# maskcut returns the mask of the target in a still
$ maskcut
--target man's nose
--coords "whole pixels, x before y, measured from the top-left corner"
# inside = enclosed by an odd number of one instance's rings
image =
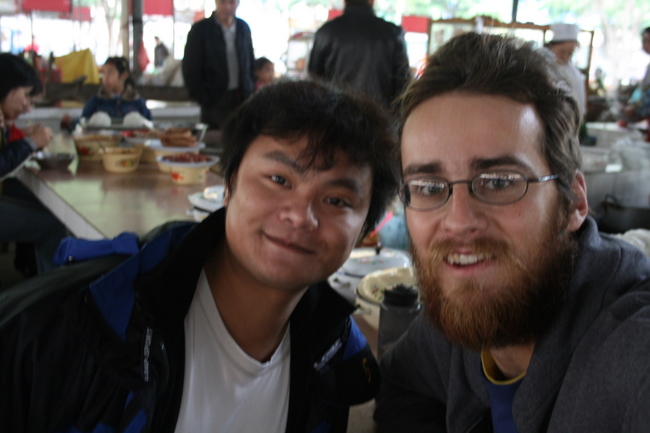
[[[444,213],[442,221],[442,228],[447,231],[453,234],[471,235],[485,229],[487,225],[487,221],[481,208],[483,205],[473,196],[467,183],[458,183],[454,185],[447,203],[439,210]]]
[[[294,199],[285,205],[281,212],[281,218],[286,221],[288,221],[296,228],[300,228],[306,230],[314,230],[319,227],[319,223],[316,206],[311,198],[302,198],[300,199]]]

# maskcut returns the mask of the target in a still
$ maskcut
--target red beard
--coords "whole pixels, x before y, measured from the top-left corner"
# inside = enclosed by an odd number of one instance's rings
[[[411,252],[418,275],[420,289],[428,315],[433,324],[451,341],[475,351],[485,348],[497,348],[534,342],[539,335],[547,330],[565,299],[577,249],[575,237],[564,229],[565,218],[559,216],[555,222],[551,222],[538,243],[529,241],[533,248],[538,248],[538,254],[527,263],[517,256],[505,242],[489,239],[479,239],[461,245],[470,247],[474,254],[483,253],[502,266],[509,278],[491,286],[478,279],[460,281],[443,290],[441,275],[444,259],[458,248],[459,242],[445,241],[435,244],[428,254],[411,247]]]

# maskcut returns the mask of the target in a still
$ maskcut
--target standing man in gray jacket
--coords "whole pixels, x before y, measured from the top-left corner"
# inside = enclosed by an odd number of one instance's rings
[[[220,129],[225,120],[254,90],[255,75],[254,64],[255,59],[250,29],[247,23],[234,16],[239,5],[239,0],[216,0],[216,9],[211,16],[195,23],[188,34],[182,64],[183,78],[190,97],[201,106],[201,122],[206,123],[209,129]]]
[[[411,76],[404,37],[403,28],[375,16],[373,9],[374,0],[346,0],[344,14],[324,24],[316,33],[308,65],[309,73],[314,76],[360,90],[387,108],[404,89]]]
[[[397,432],[619,433],[648,432],[650,419],[650,260],[637,248],[598,232],[595,221],[588,216],[585,178],[580,169],[580,152],[577,136],[580,120],[578,106],[555,63],[530,43],[495,35],[468,33],[454,38],[430,57],[422,77],[405,91],[401,107],[401,147],[402,185],[398,192],[405,205],[414,261],[425,308],[400,341],[381,359],[382,385],[375,416],[382,432]]]

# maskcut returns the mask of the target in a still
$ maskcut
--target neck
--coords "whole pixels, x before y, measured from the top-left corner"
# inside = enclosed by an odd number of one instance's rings
[[[289,321],[290,316],[306,289],[298,292],[281,290],[263,285],[242,271],[236,261],[232,260],[225,244],[217,248],[209,258],[204,267],[213,297],[227,330],[243,351],[261,363],[269,360],[284,337]]]
[[[235,20],[234,17],[233,17],[223,20],[219,18],[217,18],[220,23],[224,26],[229,28],[233,25]]]
[[[527,345],[516,346],[512,346],[497,349],[493,348],[489,349],[491,355],[500,371],[503,375],[505,379],[512,379],[526,372],[530,363],[535,345],[534,342]]]

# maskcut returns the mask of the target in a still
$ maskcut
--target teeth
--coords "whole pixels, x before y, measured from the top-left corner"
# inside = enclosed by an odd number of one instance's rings
[[[447,262],[454,265],[468,265],[475,264],[482,261],[486,260],[488,257],[484,254],[452,254],[447,257]]]

